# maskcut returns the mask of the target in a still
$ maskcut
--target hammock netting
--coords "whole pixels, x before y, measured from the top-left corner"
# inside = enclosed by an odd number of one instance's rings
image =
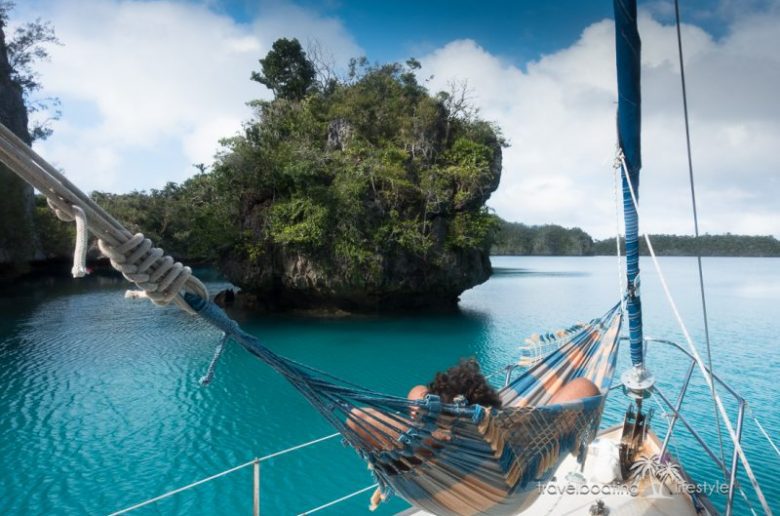
[[[601,317],[558,332],[558,347],[499,390],[502,409],[473,405],[461,397],[452,403],[443,403],[438,396],[430,394],[420,401],[385,394],[358,386],[311,367],[278,355],[260,343],[257,338],[245,332],[216,305],[193,294],[185,294],[185,300],[202,317],[286,378],[343,436],[346,441],[369,465],[384,493],[394,492],[410,503],[435,514],[504,514],[520,511],[534,500],[539,491],[536,485],[547,480],[568,453],[581,455],[596,434],[615,366],[622,313],[619,303]],[[587,378],[597,386],[602,394],[559,404],[547,404],[564,385],[577,378]]]

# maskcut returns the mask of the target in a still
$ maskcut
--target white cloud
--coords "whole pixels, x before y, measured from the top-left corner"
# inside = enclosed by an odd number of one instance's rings
[[[502,184],[489,203],[503,218],[534,224],[554,223],[582,227],[599,238],[615,234],[612,164],[615,140],[615,86],[613,22],[606,20],[589,26],[574,45],[528,64],[525,71],[502,61],[469,40],[454,41],[422,58],[423,75],[433,74],[432,90],[447,89],[447,81],[467,78],[483,116],[500,124],[512,147],[505,150]],[[780,235],[780,215],[775,198],[780,195],[779,168],[776,146],[780,138],[780,106],[775,97],[780,88],[779,16],[746,16],[735,21],[726,37],[717,42],[700,28],[684,24],[683,29],[695,173],[702,231]],[[675,30],[645,14],[639,19],[643,44],[643,125],[642,226],[650,232],[691,233],[693,228],[690,201]]]
[[[82,188],[121,191],[158,187],[169,181],[181,181],[193,173],[192,163],[210,163],[221,138],[235,134],[252,113],[245,103],[253,98],[270,98],[270,93],[261,85],[248,78],[278,36],[297,37],[304,43],[316,39],[339,60],[362,52],[336,19],[323,18],[301,8],[280,5],[261,12],[255,20],[243,25],[202,5],[165,1],[75,0],[44,0],[23,6],[18,17],[31,19],[40,16],[52,22],[64,46],[51,48],[51,60],[40,67],[46,94],[62,98],[63,122],[55,124],[55,133],[49,140],[36,145],[40,153],[62,169]]]
[[[192,163],[210,162],[220,138],[234,134],[251,114],[245,101],[271,95],[248,76],[278,36],[296,36],[304,43],[316,39],[338,64],[362,53],[342,23],[289,3],[274,3],[243,24],[202,5],[158,0],[34,0],[19,7],[19,19],[51,19],[64,46],[51,49],[52,61],[41,67],[45,95],[60,96],[64,115],[51,139],[38,144],[38,150],[85,190],[98,189],[120,192],[161,186],[168,181],[180,181],[193,173]],[[615,85],[613,24],[607,20],[590,25],[574,45],[517,68],[468,40],[454,41],[422,58],[424,76],[434,75],[431,90],[446,89],[447,80],[468,78],[483,116],[498,123],[513,146],[505,151],[503,181],[489,203],[504,218],[533,224],[554,223],[580,227],[600,238],[615,233],[611,161],[615,139]],[[780,137],[780,104],[775,97],[780,88],[780,9],[744,15],[733,19],[726,36],[717,41],[696,25],[683,26],[694,158],[702,231],[780,234],[780,216],[775,199],[780,193],[776,147]],[[675,34],[674,27],[656,22],[649,12],[642,15],[644,116],[643,125],[642,227],[650,231],[680,233],[692,231]],[[657,2],[651,11],[662,17],[667,2]]]

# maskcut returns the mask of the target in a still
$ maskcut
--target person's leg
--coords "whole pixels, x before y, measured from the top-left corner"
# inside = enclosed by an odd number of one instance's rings
[[[549,404],[562,403],[588,397],[594,396],[601,393],[594,383],[587,379],[581,377],[573,380],[565,385],[550,399]]]

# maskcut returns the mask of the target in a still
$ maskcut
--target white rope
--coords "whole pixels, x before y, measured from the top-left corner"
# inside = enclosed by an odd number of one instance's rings
[[[184,285],[192,275],[191,269],[165,255],[162,249],[153,247],[152,242],[141,233],[137,233],[121,245],[114,247],[99,238],[98,245],[102,253],[109,258],[111,264],[116,270],[120,271],[127,280],[132,282],[145,291],[148,298],[158,305],[166,305],[175,299]],[[152,265],[156,265],[156,270],[151,270]]]
[[[201,385],[205,386],[210,384],[215,374],[216,366],[218,361],[225,349],[228,338],[226,334],[224,334],[217,346],[208,367],[205,375],[201,377],[200,381]]]
[[[66,222],[76,222],[76,237],[74,253],[73,264],[71,271],[73,278],[79,278],[83,277],[87,274],[86,263],[86,257],[88,242],[88,227],[85,212],[77,205],[69,206],[70,211],[66,211],[56,206],[51,200],[47,198],[47,203],[59,220]]]
[[[297,516],[303,516],[314,513],[337,504],[351,498],[370,490],[375,488],[379,485],[376,483],[371,485],[347,495],[322,505],[308,511],[302,512]]]
[[[687,342],[693,356],[714,398],[720,413],[723,419],[735,448],[758,497],[767,515],[772,513],[760,487],[728,417],[720,397],[714,389],[712,376],[705,366],[681,316],[671,293],[649,237],[645,232],[644,236],[649,252],[667,300]],[[625,158],[621,150],[619,157],[634,207],[639,217],[639,208],[637,199],[629,177]]]
[[[62,220],[75,220],[77,225],[77,241],[73,272],[81,275],[86,249],[87,230],[97,236],[100,249],[110,258],[113,266],[122,272],[125,277],[143,289],[155,304],[166,304],[173,302],[186,311],[192,311],[181,295],[181,291],[188,291],[207,300],[208,292],[203,283],[193,276],[190,269],[177,262],[152,245],[142,234],[133,235],[124,227],[6,127],[0,123],[0,160],[14,172],[45,196],[49,205]]]

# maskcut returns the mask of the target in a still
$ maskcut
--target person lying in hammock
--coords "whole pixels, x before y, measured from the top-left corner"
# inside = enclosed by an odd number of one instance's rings
[[[420,400],[431,394],[438,395],[443,403],[453,403],[458,396],[463,396],[469,404],[477,404],[487,408],[501,409],[501,402],[499,394],[488,382],[475,359],[460,359],[458,364],[442,372],[437,372],[432,382],[426,385],[414,385],[406,397],[411,400]],[[347,426],[358,434],[362,440],[377,450],[388,450],[397,449],[402,446],[398,439],[409,428],[406,424],[372,408],[354,409],[347,420]],[[577,378],[563,386],[550,399],[549,404],[563,403],[600,394],[598,388],[587,378]],[[425,441],[427,446],[434,449],[443,446],[437,443],[445,442],[451,439],[450,431],[446,429],[437,429],[432,432],[430,438]],[[374,510],[383,498],[382,490],[378,488],[371,497],[370,510]],[[400,461],[396,466],[399,472],[409,470],[409,466]],[[411,464],[419,463],[419,459],[412,457],[404,459]],[[417,415],[417,407],[411,407],[410,413],[413,420]],[[424,457],[432,452],[423,449],[417,452]]]
[[[480,405],[486,408],[501,409],[501,399],[497,391],[488,382],[474,358],[460,360],[457,364],[444,371],[437,372],[432,382],[427,385],[414,385],[407,396],[411,400],[420,400],[433,393],[441,398],[442,403],[453,403],[458,396],[463,396],[470,405]],[[402,420],[396,419],[373,408],[353,409],[347,420],[347,426],[358,434],[363,442],[378,450],[390,450],[403,447],[397,439],[410,428]],[[553,395],[548,404],[562,403],[601,394],[595,384],[586,378],[576,378],[562,387]],[[435,441],[450,441],[449,430],[439,429],[432,432],[433,442],[427,444],[435,446]],[[413,420],[417,415],[417,407],[411,407],[410,414]]]
[[[458,396],[464,396],[469,404],[478,404],[488,408],[501,408],[501,403],[497,391],[490,386],[480,370],[478,363],[473,359],[462,359],[459,363],[443,372],[437,372],[433,381],[426,385],[414,385],[406,397],[411,400],[422,400],[429,394],[438,395],[443,403],[453,403]],[[404,422],[402,417],[398,419],[370,407],[352,409],[346,421],[348,427],[359,435],[362,441],[377,450],[389,450],[402,447],[398,439],[408,428],[408,423]],[[439,440],[449,440],[449,432],[441,430],[433,431],[432,438]],[[418,407],[411,407],[408,412],[412,419],[417,419]]]

